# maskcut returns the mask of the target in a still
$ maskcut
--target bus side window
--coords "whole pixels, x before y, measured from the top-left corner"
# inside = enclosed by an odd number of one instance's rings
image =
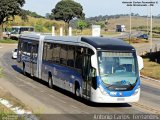
[[[76,57],[75,64],[75,68],[80,69],[82,69],[83,63],[83,48],[79,47],[77,47],[76,50]]]
[[[65,65],[67,64],[67,45],[61,45],[60,56],[60,64]]]
[[[30,43],[28,43],[27,50],[27,55],[29,55],[30,56],[32,44]]]
[[[52,54],[53,50],[53,46],[52,43],[47,43],[47,50],[46,61],[48,62],[52,62],[52,60],[53,56],[52,58],[53,52]]]
[[[75,54],[74,50],[75,52],[75,47],[73,46],[68,46],[68,54],[67,58],[68,58],[67,62],[67,66],[74,67],[74,55],[75,57],[74,53]]]
[[[27,45],[28,47],[27,42],[23,42],[22,49],[23,54],[26,54],[27,52]]]
[[[60,62],[60,57],[59,59],[60,55],[59,57],[60,53],[60,45],[58,44],[54,44],[53,49],[53,62],[58,63]]]
[[[43,54],[43,61],[47,60],[46,59],[47,53],[47,43],[44,43]]]

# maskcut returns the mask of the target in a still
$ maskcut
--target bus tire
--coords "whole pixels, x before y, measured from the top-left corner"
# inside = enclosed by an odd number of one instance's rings
[[[52,89],[53,87],[53,81],[51,76],[49,76],[48,79],[48,87]]]
[[[75,84],[75,95],[76,97],[80,97],[80,87],[77,81]]]
[[[23,75],[25,75],[26,77],[25,65],[23,62]]]

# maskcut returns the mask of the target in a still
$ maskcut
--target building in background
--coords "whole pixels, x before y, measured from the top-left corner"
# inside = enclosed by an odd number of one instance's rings
[[[125,25],[116,25],[116,32],[125,32],[126,30],[126,29]]]

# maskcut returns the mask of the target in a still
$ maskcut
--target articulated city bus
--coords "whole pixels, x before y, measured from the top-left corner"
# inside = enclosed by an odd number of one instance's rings
[[[18,37],[22,34],[26,32],[34,32],[34,27],[30,26],[12,26],[12,28],[10,34],[10,38],[13,39],[18,40]]]
[[[139,69],[141,69],[138,63],[138,59],[135,48],[128,44],[122,40],[118,39],[101,37],[77,37],[61,36],[27,35],[23,35],[19,37],[18,50],[18,56],[17,60],[20,64],[20,66],[24,74],[27,73],[38,78],[48,82],[48,86],[51,88],[57,86],[73,93],[77,96],[82,97],[91,101],[99,103],[117,103],[138,102],[140,95],[140,76]]]

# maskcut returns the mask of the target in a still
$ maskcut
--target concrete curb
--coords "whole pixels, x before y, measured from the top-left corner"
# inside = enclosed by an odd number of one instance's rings
[[[159,82],[160,84],[160,80],[155,79],[145,76],[141,75],[141,77],[152,81]]]

